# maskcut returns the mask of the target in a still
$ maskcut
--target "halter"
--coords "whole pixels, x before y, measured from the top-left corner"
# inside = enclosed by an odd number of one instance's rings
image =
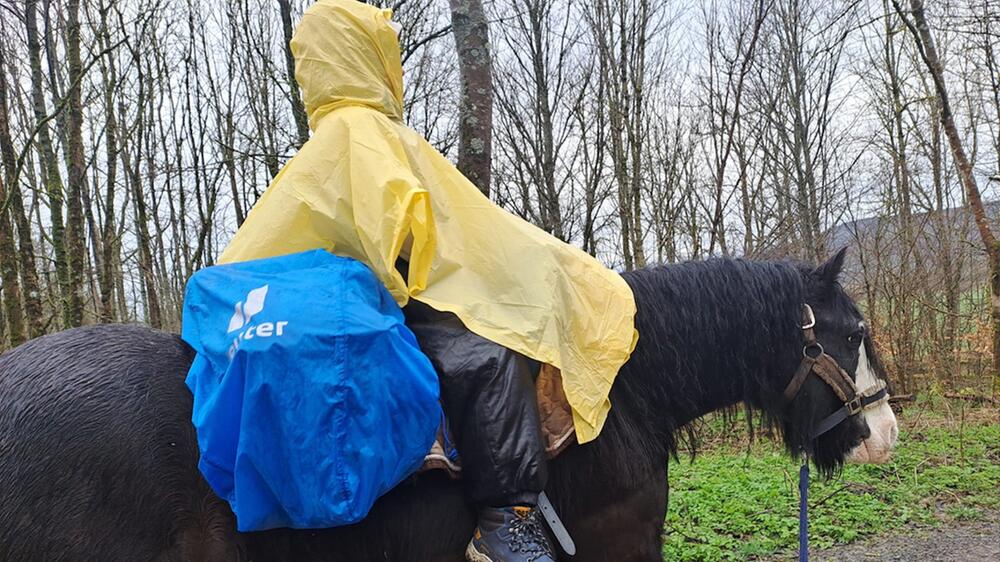
[[[824,349],[816,338],[814,330],[816,320],[812,309],[808,304],[804,304],[804,323],[802,327],[805,338],[802,361],[792,379],[784,390],[784,399],[789,403],[796,397],[809,374],[814,373],[824,381],[843,402],[843,406],[822,420],[808,437],[810,442],[824,434],[846,419],[860,413],[865,409],[887,396],[886,381],[880,380],[874,385],[859,393],[854,381]]]
[[[843,406],[822,420],[810,433],[804,463],[800,470],[799,489],[800,493],[799,528],[799,562],[808,562],[808,494],[809,472],[808,459],[812,441],[829,431],[845,420],[858,414],[887,396],[886,382],[880,379],[871,387],[859,393],[854,381],[839,365],[834,358],[827,354],[816,338],[814,329],[816,322],[813,310],[808,304],[804,304],[804,321],[802,328],[805,338],[802,361],[783,393],[786,403],[790,403],[796,397],[809,374],[814,373],[824,381],[843,402]]]

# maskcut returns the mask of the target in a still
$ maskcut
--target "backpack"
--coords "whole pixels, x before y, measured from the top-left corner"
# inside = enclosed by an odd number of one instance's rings
[[[194,397],[192,418],[200,451],[199,468],[212,489],[232,506],[239,531],[256,531],[279,527],[322,528],[356,523],[365,517],[376,499],[418,469],[431,445],[442,419],[437,375],[404,322],[402,311],[375,276],[363,263],[319,249],[290,255],[209,267],[194,274],[188,283],[184,302],[182,338],[198,353],[185,380]]]

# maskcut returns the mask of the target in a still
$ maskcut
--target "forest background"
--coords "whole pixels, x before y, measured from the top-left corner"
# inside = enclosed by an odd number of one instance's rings
[[[989,0],[942,0],[926,7],[914,0],[383,0],[401,22],[407,122],[451,158],[499,205],[621,270],[714,256],[820,260],[843,245],[852,247],[844,282],[865,310],[900,395],[926,391],[996,400],[1000,378],[994,375],[999,300],[1000,245],[991,237],[1000,216],[1000,3]],[[307,0],[0,0],[0,350],[48,332],[95,322],[139,322],[178,331],[184,284],[193,271],[212,264],[273,177],[309,136],[287,44]]]

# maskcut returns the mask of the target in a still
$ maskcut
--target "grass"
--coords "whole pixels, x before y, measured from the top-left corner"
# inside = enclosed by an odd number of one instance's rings
[[[892,461],[884,465],[848,465],[839,476],[825,482],[814,472],[810,492],[810,539],[813,550],[846,543],[913,523],[933,525],[949,520],[975,520],[1000,507],[1000,416],[996,410],[980,410],[957,419],[927,412],[916,405],[900,418],[900,441]],[[664,531],[664,555],[667,560],[701,561],[758,559],[792,554],[797,546],[798,468],[773,442],[759,440],[753,444],[724,442],[710,445],[691,462],[689,457],[670,464],[669,508]]]

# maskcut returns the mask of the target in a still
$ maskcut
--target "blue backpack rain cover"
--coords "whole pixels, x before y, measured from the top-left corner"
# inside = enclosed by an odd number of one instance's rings
[[[182,338],[198,352],[186,380],[194,396],[193,418],[201,454],[199,468],[214,491],[231,505],[240,531],[256,531],[279,527],[322,528],[354,523],[364,518],[377,498],[419,468],[434,439],[441,420],[438,379],[428,359],[421,352],[395,301],[368,268],[358,261],[317,250],[284,256],[206,268],[196,273],[188,282],[184,306]]]

